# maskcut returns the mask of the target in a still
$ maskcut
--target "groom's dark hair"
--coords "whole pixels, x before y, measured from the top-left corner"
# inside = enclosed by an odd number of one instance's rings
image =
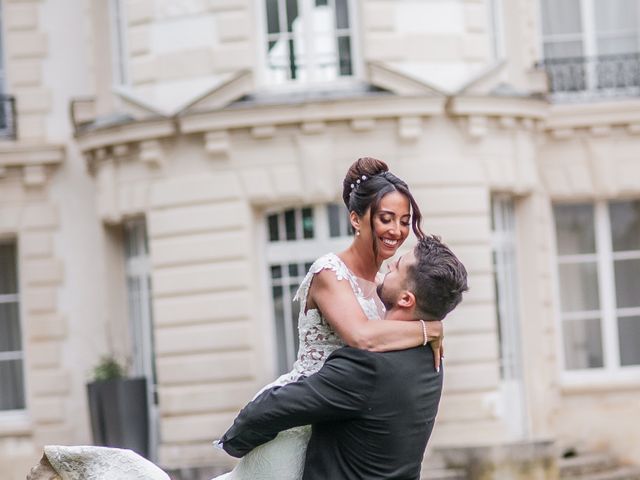
[[[414,293],[416,300],[416,313],[426,320],[441,320],[461,302],[463,292],[468,291],[467,280],[467,271],[462,263],[445,244],[443,244],[438,236],[428,235],[418,241],[414,249],[415,263],[409,266],[407,273],[407,288]]]

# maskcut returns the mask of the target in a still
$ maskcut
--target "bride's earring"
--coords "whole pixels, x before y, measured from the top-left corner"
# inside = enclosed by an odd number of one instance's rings
[[[356,236],[360,236],[360,230],[356,230]]]

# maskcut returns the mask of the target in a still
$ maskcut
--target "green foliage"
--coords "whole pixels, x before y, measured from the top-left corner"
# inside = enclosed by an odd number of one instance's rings
[[[103,381],[122,378],[125,376],[125,368],[112,356],[104,356],[97,365],[93,368],[93,377],[94,381]]]

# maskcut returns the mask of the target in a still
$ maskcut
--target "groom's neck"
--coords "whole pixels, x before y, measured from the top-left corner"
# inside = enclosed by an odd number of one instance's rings
[[[385,315],[385,320],[406,321],[412,321],[417,319],[415,313],[414,309],[408,309],[394,308],[387,311]]]

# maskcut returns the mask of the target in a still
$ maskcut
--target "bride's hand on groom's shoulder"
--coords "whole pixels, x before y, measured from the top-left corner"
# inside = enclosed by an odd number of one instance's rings
[[[428,343],[430,344],[434,354],[434,366],[436,371],[439,372],[442,360],[444,357],[444,349],[443,344],[444,334],[443,323],[440,321],[435,320],[431,321],[426,321],[425,323],[427,331],[427,335]]]

